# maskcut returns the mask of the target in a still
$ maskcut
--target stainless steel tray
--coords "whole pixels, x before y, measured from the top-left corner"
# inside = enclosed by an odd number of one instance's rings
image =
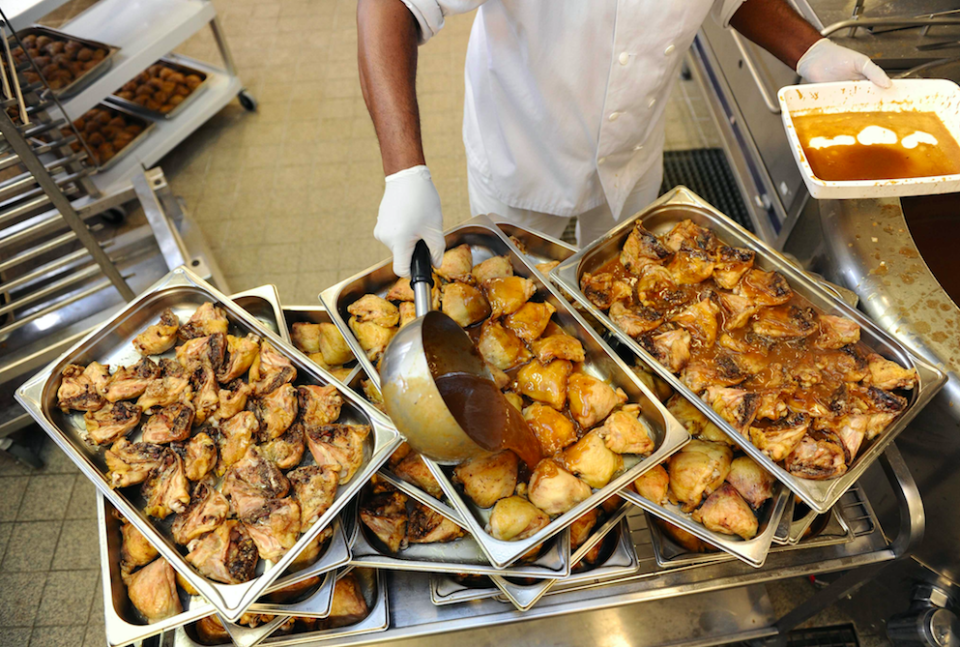
[[[450,573],[431,573],[430,578],[430,592],[431,602],[436,606],[442,606],[475,600],[494,598],[503,592],[491,583],[490,587],[472,587],[459,582]]]
[[[514,246],[503,232],[486,217],[480,216],[448,231],[445,236],[448,248],[464,243],[471,246],[475,263],[495,255],[509,255],[516,275],[528,277],[537,285],[538,293],[556,309],[554,318],[564,329],[582,342],[588,358],[584,365],[585,370],[623,389],[631,402],[638,403],[655,436],[656,450],[647,458],[624,455],[624,470],[607,485],[527,539],[511,542],[497,540],[483,530],[490,512],[466,503],[441,467],[429,460],[424,459],[466,525],[466,530],[476,537],[490,562],[499,569],[509,565],[531,548],[563,529],[581,515],[624,487],[649,468],[661,462],[689,440],[688,433],[638,379],[634,373],[607,345]],[[385,261],[325,291],[321,299],[367,372],[379,384],[379,376],[359,345],[346,323],[348,305],[365,294],[376,293],[383,295],[396,280],[390,261]]]
[[[126,118],[134,120],[143,125],[143,130],[132,140],[125,146],[115,153],[114,157],[102,164],[95,158],[89,158],[90,163],[96,162],[96,166],[99,172],[105,172],[117,164],[144,140],[155,127],[155,122],[117,106],[103,103],[97,104],[96,108],[101,109],[108,109],[123,114]]]
[[[231,639],[231,644],[237,647],[253,647],[261,643],[279,628],[287,620],[288,616],[277,616],[271,620],[263,624],[256,627],[250,627],[229,622],[220,615],[219,619],[229,635]],[[181,632],[184,626],[182,626],[176,630]]]
[[[495,221],[496,226],[507,236],[517,239],[523,247],[522,251],[531,264],[537,264],[555,261],[563,261],[577,253],[577,247],[555,238],[546,235],[511,223]]]
[[[517,584],[496,574],[490,578],[503,593],[497,598],[512,603],[519,611],[528,611],[555,586],[581,584],[602,578],[609,578],[629,575],[635,573],[639,568],[639,559],[630,537],[629,525],[624,518],[632,505],[625,503],[591,535],[589,539],[576,550],[571,557],[571,563],[578,563],[590,550],[613,533],[613,536],[608,538],[614,542],[611,552],[604,562],[570,575],[562,579],[546,580],[530,585]]]
[[[393,471],[387,466],[383,466],[378,473],[384,480],[405,494],[432,509],[463,528],[466,525],[459,513],[449,506],[445,500],[437,499],[417,486],[402,479],[395,475]]]
[[[550,539],[537,560],[529,563],[516,563],[504,569],[495,568],[487,560],[478,542],[469,534],[458,540],[446,543],[412,544],[394,555],[379,548],[379,542],[362,521],[358,521],[359,530],[352,552],[351,564],[358,567],[364,566],[384,569],[429,572],[460,573],[474,575],[489,575],[500,574],[518,577],[529,577],[541,579],[553,579],[564,578],[570,574],[571,566],[569,532],[562,532]],[[369,494],[366,488],[359,496],[360,506]]]
[[[350,389],[313,363],[275,333],[266,329],[254,318],[182,266],[173,271],[130,303],[126,308],[92,332],[18,389],[16,398],[80,469],[125,517],[130,520],[176,569],[228,620],[236,620],[287,568],[293,560],[334,518],[400,442],[399,435],[383,414],[368,405]],[[169,525],[149,521],[125,493],[111,489],[105,475],[107,470],[102,453],[86,445],[79,434],[83,424],[81,416],[64,414],[57,408],[57,392],[63,367],[70,363],[87,364],[94,360],[115,364],[130,363],[136,353],[130,343],[133,337],[155,321],[161,309],[170,306],[184,314],[206,301],[217,302],[226,312],[231,323],[242,332],[254,332],[267,339],[296,366],[300,383],[331,384],[337,386],[344,399],[341,420],[371,425],[373,433],[368,437],[363,464],[350,483],[340,487],[331,507],[281,560],[271,566],[261,562],[259,577],[243,584],[225,585],[203,578],[188,564],[171,539]]]
[[[165,113],[148,109],[134,102],[122,98],[114,94],[107,96],[106,101],[115,106],[123,108],[155,120],[168,120],[174,118],[195,101],[196,97],[207,88],[208,74],[200,69],[189,66],[189,59],[172,53],[160,59],[154,64],[162,64],[184,74],[192,74],[200,76],[202,81],[183,101],[170,111]]]
[[[767,270],[777,270],[787,279],[793,290],[824,312],[855,320],[861,328],[861,341],[884,357],[917,370],[920,382],[909,395],[909,403],[902,415],[865,448],[845,474],[835,479],[819,481],[799,478],[788,473],[751,443],[741,443],[742,449],[819,513],[827,512],[854,483],[942,386],[947,378],[943,372],[914,354],[861,313],[838,298],[780,254],[735,223],[685,187],[677,187],[660,198],[633,218],[620,223],[603,237],[561,264],[551,274],[584,308],[590,311],[624,344],[681,395],[694,404],[728,436],[736,442],[744,440],[741,435],[672,373],[658,362],[633,339],[624,333],[602,312],[589,301],[580,289],[580,278],[586,272],[594,272],[617,255],[637,220],[641,220],[646,228],[656,234],[664,233],[684,218],[713,230],[724,243],[752,249],[756,254],[755,266]]]
[[[247,311],[251,315],[263,326],[277,334],[289,343],[290,337],[283,310],[280,304],[279,294],[275,285],[267,284],[231,295],[230,299],[240,307]]]
[[[58,98],[65,98],[79,92],[108,69],[112,64],[113,57],[119,52],[120,48],[84,38],[74,36],[65,32],[38,25],[35,25],[18,31],[17,35],[19,39],[31,34],[43,35],[60,40],[72,40],[96,49],[106,49],[107,53],[99,63],[76,78],[68,85],[62,88],[50,91]],[[11,47],[18,47],[17,39],[11,38]]]

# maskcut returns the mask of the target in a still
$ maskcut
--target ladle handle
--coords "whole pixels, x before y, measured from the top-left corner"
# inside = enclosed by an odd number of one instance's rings
[[[415,296],[415,312],[417,317],[423,316],[430,311],[432,304],[432,288],[434,284],[431,257],[430,251],[425,241],[421,239],[416,243],[411,261],[410,284]]]

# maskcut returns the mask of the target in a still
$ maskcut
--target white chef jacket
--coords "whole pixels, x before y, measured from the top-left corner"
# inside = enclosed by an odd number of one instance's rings
[[[625,200],[637,182],[660,158],[664,133],[664,109],[683,56],[711,9],[716,20],[725,26],[744,0],[402,0],[419,23],[421,42],[426,42],[443,27],[445,16],[479,8],[470,37],[465,68],[465,98],[463,135],[468,163],[484,177],[486,188],[500,201],[512,207],[565,216],[578,215],[607,201],[615,218],[619,218]]]

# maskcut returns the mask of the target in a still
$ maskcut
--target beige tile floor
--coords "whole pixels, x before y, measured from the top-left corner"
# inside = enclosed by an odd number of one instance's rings
[[[319,290],[386,257],[388,251],[371,237],[383,184],[376,140],[360,94],[356,64],[355,0],[214,0],[245,85],[261,104],[258,113],[247,113],[234,102],[163,160],[161,166],[204,232],[233,289],[238,290],[269,282],[277,284],[285,303],[315,304]],[[93,488],[64,455],[48,442],[41,453],[47,466],[36,473],[0,455],[0,645],[103,646],[103,605],[100,587]],[[440,193],[447,227],[469,218],[464,155],[460,136],[463,93],[462,67],[472,16],[448,16],[445,30],[421,50],[419,91],[426,155]],[[667,146],[673,149],[719,146],[702,97],[692,83],[681,82],[668,107]],[[213,39],[203,32],[177,50],[202,59],[217,60]],[[787,608],[812,592],[805,582],[796,581],[776,589],[778,605]],[[86,7],[94,0],[72,0],[48,20],[55,25]],[[830,612],[818,621],[835,622],[842,618]]]

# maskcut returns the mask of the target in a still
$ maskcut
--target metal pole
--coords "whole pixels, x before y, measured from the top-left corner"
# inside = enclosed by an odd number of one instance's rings
[[[4,110],[0,112],[0,131],[29,172],[33,174],[37,182],[50,199],[64,221],[74,232],[81,243],[89,250],[90,254],[126,301],[132,300],[135,295],[110,259],[79,217],[68,198],[64,195],[25,139],[21,135],[17,127]]]
[[[225,36],[222,31],[218,18],[215,16],[210,22],[210,26],[217,45],[223,59],[227,72],[232,76],[237,76],[236,67],[228,44]]]

